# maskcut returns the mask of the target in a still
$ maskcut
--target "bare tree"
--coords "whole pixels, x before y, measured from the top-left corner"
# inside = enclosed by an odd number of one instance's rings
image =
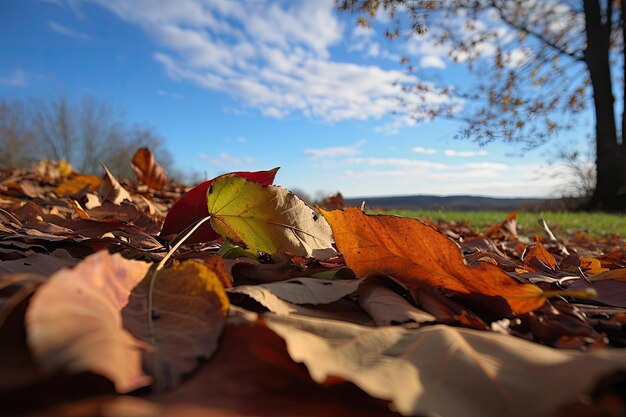
[[[129,125],[125,120],[121,111],[115,109],[106,101],[87,96],[78,102],[71,101],[63,95],[50,100],[9,101],[0,101],[0,149],[2,153],[0,160],[0,167],[9,168],[28,165],[34,161],[46,158],[56,160],[61,159],[71,163],[76,170],[85,173],[101,173],[99,161],[105,162],[111,171],[120,178],[133,176],[130,166],[130,160],[137,149],[143,146],[150,148],[161,165],[167,169],[172,166],[172,157],[164,146],[164,141],[154,128],[137,125]]]
[[[32,134],[29,130],[26,112],[23,103],[19,101],[2,101],[0,104],[0,168],[15,168],[32,164],[36,160],[37,148]]]
[[[624,16],[625,2],[592,0],[541,0],[338,0],[339,10],[363,13],[358,22],[367,27],[379,13],[385,13],[394,19],[386,34],[391,38],[401,35],[407,19],[412,32],[422,35],[428,31],[434,43],[454,61],[463,63],[478,76],[469,90],[462,86],[442,87],[447,92],[466,99],[465,111],[458,113],[453,108],[432,110],[432,116],[460,117],[466,124],[459,136],[472,139],[482,144],[497,140],[519,143],[531,148],[544,143],[563,130],[575,127],[582,111],[591,106],[595,116],[595,159],[596,181],[588,208],[613,209],[626,209],[626,145],[622,132],[626,132],[626,119],[623,112],[619,124],[616,114],[626,101],[623,83],[616,82],[616,76],[626,77],[624,38],[626,27]],[[409,88],[418,94],[433,87],[430,83],[420,82]],[[619,107],[616,103],[615,92],[623,100]],[[425,109],[415,109],[417,114],[423,114]],[[407,60],[408,70],[415,70]]]

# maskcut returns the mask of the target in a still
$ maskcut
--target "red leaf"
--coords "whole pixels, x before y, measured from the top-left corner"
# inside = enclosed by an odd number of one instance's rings
[[[218,177],[206,181],[196,186],[185,194],[172,206],[165,219],[160,235],[163,237],[168,237],[179,233],[196,221],[209,215],[207,205],[206,196],[207,190]],[[231,173],[246,179],[257,182],[263,185],[269,185],[273,183],[276,173],[279,167],[266,171],[244,172],[235,172]],[[221,236],[215,232],[207,221],[185,241],[189,243],[198,243],[211,241],[219,238]]]

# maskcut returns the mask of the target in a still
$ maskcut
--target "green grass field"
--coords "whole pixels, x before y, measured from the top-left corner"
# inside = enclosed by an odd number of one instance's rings
[[[521,235],[530,236],[543,231],[538,223],[538,219],[543,218],[557,237],[559,230],[569,235],[580,231],[595,237],[606,235],[617,235],[622,239],[626,238],[626,215],[601,213],[567,212],[518,212],[517,218],[518,222],[518,230]],[[435,223],[441,220],[448,222],[467,222],[470,227],[477,231],[482,232],[492,225],[502,222],[507,216],[508,212],[492,211],[472,211],[468,212],[454,211],[405,210],[389,209],[383,213],[408,217],[421,218],[426,218]]]

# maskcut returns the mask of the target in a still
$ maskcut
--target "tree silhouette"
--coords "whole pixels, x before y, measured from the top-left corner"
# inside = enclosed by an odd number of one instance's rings
[[[591,106],[595,116],[595,148],[596,184],[587,207],[595,209],[626,209],[626,144],[622,137],[626,129],[626,120],[622,111],[620,125],[615,114],[625,107],[624,81],[626,70],[624,63],[626,24],[624,20],[624,2],[592,0],[573,1],[483,0],[338,0],[338,9],[360,13],[357,23],[368,27],[377,16],[383,14],[392,18],[387,30],[387,36],[392,39],[404,33],[405,27],[410,27],[414,36],[427,35],[450,60],[463,63],[477,75],[477,82],[468,88],[459,85],[439,87],[439,91],[455,95],[465,100],[464,108],[460,112],[457,103],[435,109],[415,108],[415,115],[460,117],[465,123],[458,135],[484,144],[496,140],[523,144],[530,148],[544,143],[560,132],[575,127],[582,111]],[[436,89],[431,83],[420,81],[406,88],[419,94]],[[410,71],[416,70],[408,59],[403,59]],[[616,104],[615,94],[622,102]]]

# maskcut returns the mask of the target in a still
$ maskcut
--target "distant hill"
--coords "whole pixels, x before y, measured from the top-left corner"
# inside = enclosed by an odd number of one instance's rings
[[[359,206],[364,200],[368,208],[402,209],[419,210],[417,209],[432,210],[476,211],[499,210],[503,211],[520,210],[526,210],[531,211],[546,208],[553,208],[555,200],[535,198],[497,198],[474,196],[443,196],[416,195],[412,196],[374,197],[352,198],[346,198],[345,201],[347,206]]]

